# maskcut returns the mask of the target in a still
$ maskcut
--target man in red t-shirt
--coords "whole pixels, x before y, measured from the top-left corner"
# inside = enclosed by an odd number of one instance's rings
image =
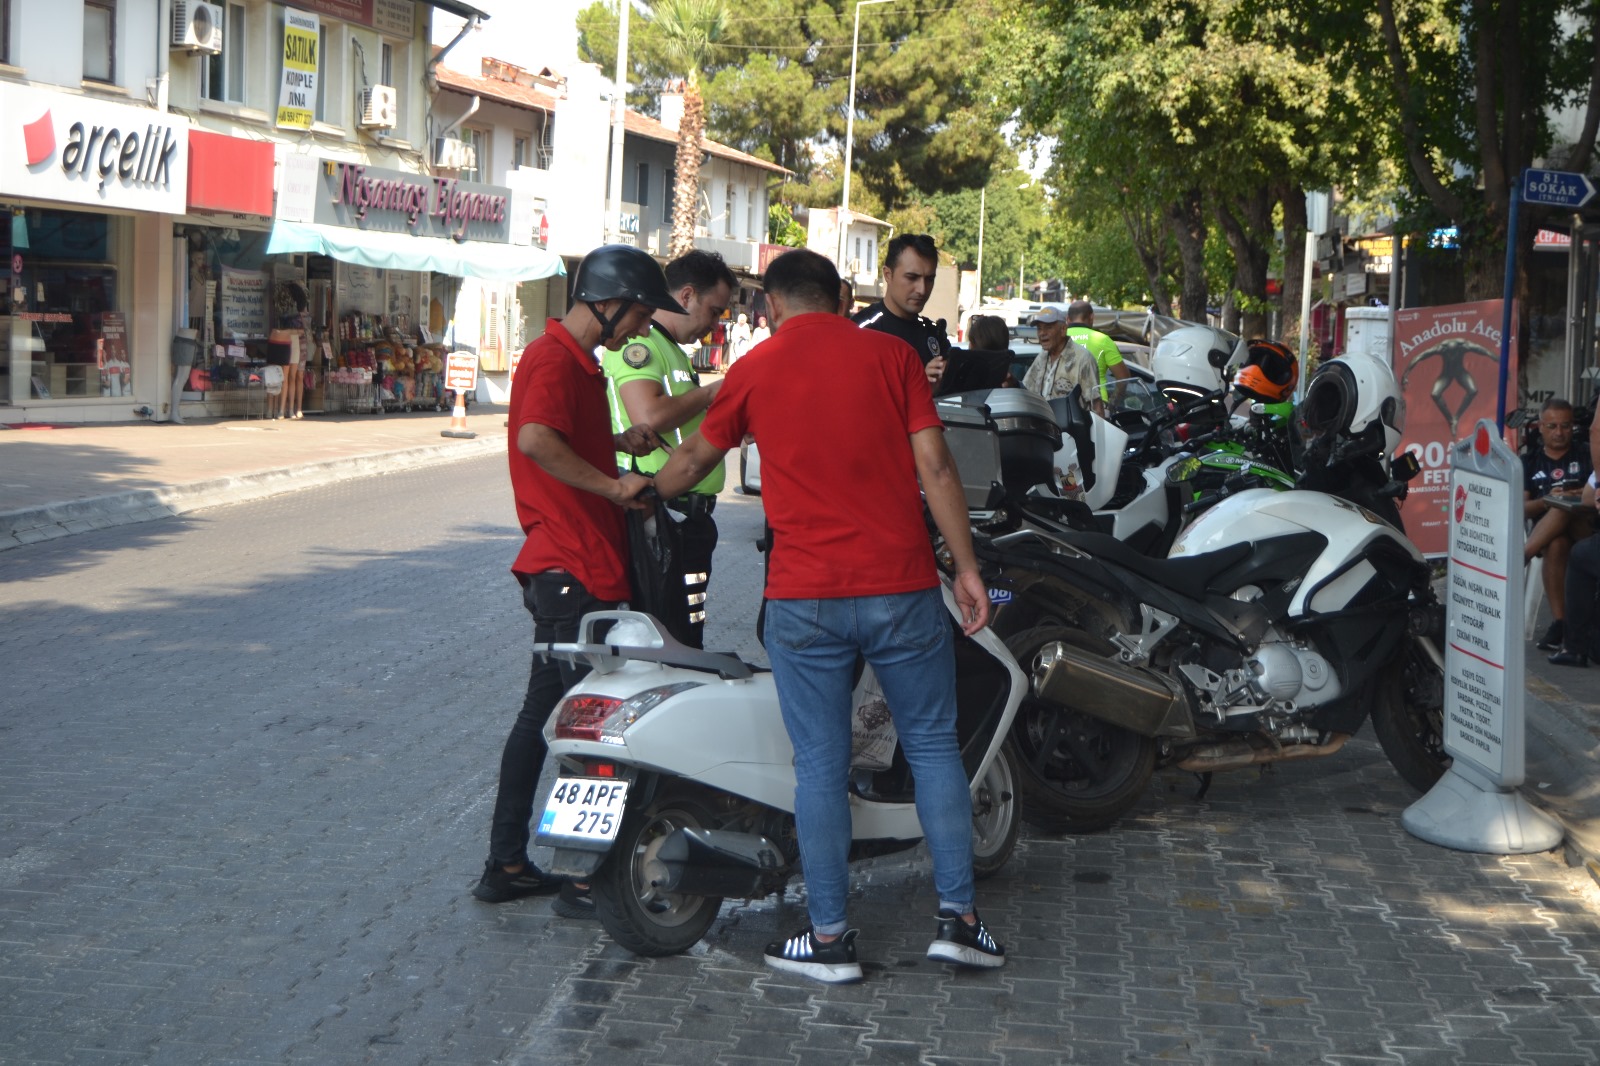
[[[612,244],[592,252],[581,262],[573,285],[573,307],[526,348],[513,381],[508,454],[517,515],[526,539],[511,569],[523,587],[524,605],[534,618],[534,642],[574,642],[584,613],[614,607],[630,594],[624,508],[644,506],[635,499],[651,482],[638,474],[618,474],[616,451],[645,455],[661,445],[646,425],[613,435],[604,375],[592,351],[599,345],[615,351],[631,338],[644,334],[656,309],[683,314],[685,309],[669,294],[661,268],[642,249]],[[561,695],[587,670],[534,656],[523,705],[504,748],[491,831],[490,853],[473,896],[492,904],[559,890],[562,894],[554,909],[568,917],[588,917],[594,912],[586,889],[542,874],[527,857],[534,792],[548,751],[542,729]]]
[[[954,592],[968,636],[987,625],[990,606],[974,554],[964,497],[917,351],[899,337],[860,328],[836,314],[841,282],[831,262],[813,252],[796,249],[774,259],[763,280],[775,334],[731,367],[698,432],[682,444],[656,476],[657,491],[670,496],[686,490],[750,432],[761,447],[764,507],[771,530],[765,640],[787,732],[795,752],[796,820],[812,926],[765,949],[769,966],[829,982],[858,980],[855,933],[845,920],[851,823],[848,799],[852,673],[858,653],[865,656],[881,683],[915,779],[917,811],[933,861],[940,914],[929,957],[975,966],[1000,966],[1005,954],[975,914],[972,868],[971,797],[957,742],[953,640],[923,514],[923,496],[955,564]]]

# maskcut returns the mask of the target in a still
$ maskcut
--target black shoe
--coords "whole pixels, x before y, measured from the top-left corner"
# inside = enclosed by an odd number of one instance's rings
[[[973,967],[995,968],[1004,965],[1005,949],[995,941],[979,917],[971,926],[958,914],[948,910],[941,910],[938,915],[938,928],[936,937],[927,950],[927,957]]]
[[[849,929],[835,940],[824,943],[816,940],[810,927],[790,937],[767,945],[764,955],[767,965],[778,970],[795,973],[826,983],[844,983],[862,980],[863,973],[856,957],[855,941],[859,930]]]
[[[1589,657],[1583,654],[1566,650],[1562,650],[1548,657],[1548,662],[1553,665],[1564,666],[1587,667],[1589,663]]]
[[[505,871],[501,864],[488,860],[480,880],[471,891],[473,896],[481,901],[491,903],[502,903],[530,896],[547,895],[558,891],[565,883],[565,879],[546,876],[531,863],[524,863],[522,869],[514,873]]]
[[[589,886],[580,887],[575,882],[567,881],[561,884],[557,899],[552,902],[551,909],[556,915],[575,920],[595,920],[597,917],[595,904]]]
[[[1561,651],[1565,632],[1564,620],[1558,619],[1552,622],[1541,639],[1536,644],[1537,649],[1550,651]]]

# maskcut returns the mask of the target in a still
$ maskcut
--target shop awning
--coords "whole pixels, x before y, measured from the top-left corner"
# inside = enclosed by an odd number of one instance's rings
[[[279,220],[274,225],[266,254],[305,252],[325,255],[344,262],[376,268],[437,272],[449,275],[504,282],[536,280],[566,273],[560,256],[541,248],[477,241],[458,243],[440,238],[371,231]]]

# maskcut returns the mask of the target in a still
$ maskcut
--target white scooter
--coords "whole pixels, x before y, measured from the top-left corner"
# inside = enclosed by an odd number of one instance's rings
[[[611,610],[584,616],[578,643],[538,645],[536,651],[592,668],[566,695],[544,729],[561,769],[537,828],[535,842],[555,849],[551,872],[590,881],[600,922],[613,940],[637,955],[680,954],[699,941],[713,922],[725,897],[760,898],[779,891],[801,871],[793,817],[795,781],[792,748],[782,722],[773,675],[730,654],[708,653],[678,644],[649,614]],[[998,872],[1014,848],[1021,821],[1013,765],[1003,745],[1029,684],[1002,640],[986,629],[970,639],[960,634],[956,604],[946,581],[943,592],[956,638],[959,743],[973,790],[974,872],[979,879]],[[876,732],[876,763],[852,770],[850,800],[853,823],[852,860],[912,848],[921,838],[908,764],[899,748]],[[863,666],[853,721],[858,728],[882,725],[882,705],[873,706],[871,668]]]

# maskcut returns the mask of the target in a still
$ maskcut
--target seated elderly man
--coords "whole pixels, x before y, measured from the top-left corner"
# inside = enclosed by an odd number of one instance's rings
[[[1574,414],[1571,403],[1558,397],[1545,402],[1539,414],[1543,448],[1524,458],[1525,498],[1524,515],[1533,524],[1525,541],[1524,561],[1543,555],[1542,582],[1551,607],[1553,622],[1536,646],[1542,650],[1559,651],[1562,647],[1566,616],[1566,569],[1574,543],[1588,536],[1592,524],[1586,512],[1555,505],[1547,497],[1552,493],[1577,495],[1593,470],[1589,447],[1573,442]]]

